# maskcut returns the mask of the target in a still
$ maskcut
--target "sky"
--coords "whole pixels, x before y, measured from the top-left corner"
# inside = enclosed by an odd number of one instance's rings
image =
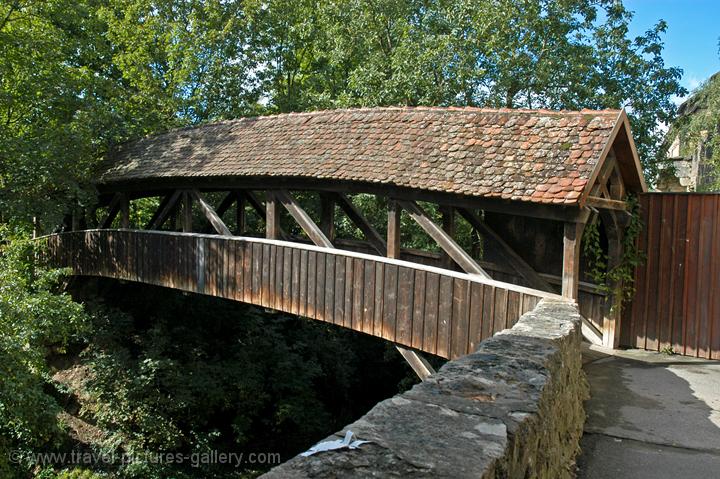
[[[684,70],[681,82],[684,87],[691,91],[696,88],[711,75],[720,70],[720,56],[718,52],[718,42],[720,35],[720,0],[624,0],[623,3],[627,9],[635,13],[629,33],[634,36],[640,35],[662,19],[668,23],[668,30],[664,36],[665,46],[663,53],[666,66],[677,66]]]

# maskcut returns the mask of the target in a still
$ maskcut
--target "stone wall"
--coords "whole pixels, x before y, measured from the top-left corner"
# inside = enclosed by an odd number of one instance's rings
[[[514,327],[482,342],[475,353],[447,363],[427,381],[417,385],[410,390],[378,404],[364,416],[327,440],[342,438],[347,430],[352,430],[357,439],[372,441],[354,450],[340,450],[320,453],[309,457],[298,456],[266,473],[265,478],[306,477],[398,477],[402,476],[443,478],[557,478],[574,476],[574,465],[585,417],[582,403],[589,393],[581,367],[580,318],[576,306],[568,303],[543,301],[532,311],[524,315]]]

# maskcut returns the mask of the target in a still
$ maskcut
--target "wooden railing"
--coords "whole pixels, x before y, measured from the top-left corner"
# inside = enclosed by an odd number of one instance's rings
[[[480,341],[512,325],[543,298],[561,299],[560,296],[439,268],[359,253],[275,240],[157,231],[123,230],[89,230],[57,234],[46,237],[49,262],[57,267],[70,267],[75,275],[100,276],[167,287],[239,301],[320,320],[372,335],[408,347],[447,358],[454,358],[473,352]]]

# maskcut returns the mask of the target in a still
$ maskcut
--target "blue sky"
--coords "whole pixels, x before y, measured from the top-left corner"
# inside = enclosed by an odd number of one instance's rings
[[[665,45],[663,55],[667,66],[680,66],[684,71],[682,83],[687,89],[692,90],[714,73],[720,70],[720,59],[718,53],[718,39],[720,35],[720,0],[624,0],[623,3],[627,9],[635,12],[630,33],[636,36],[651,28],[660,18],[668,22],[668,30],[664,37]]]

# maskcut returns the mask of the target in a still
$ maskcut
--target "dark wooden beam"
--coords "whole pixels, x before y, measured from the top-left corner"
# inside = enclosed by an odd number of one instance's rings
[[[241,235],[245,232],[246,226],[246,210],[245,212],[246,197],[244,193],[240,191],[235,191],[234,193],[236,197],[236,222],[237,234]]]
[[[188,191],[183,192],[182,217],[182,232],[188,233],[193,231],[192,199],[192,194]]]
[[[347,216],[364,235],[368,241],[378,253],[383,256],[387,254],[387,244],[385,240],[346,195],[339,193],[335,195],[336,202]]]
[[[448,236],[452,238],[456,236],[455,219],[455,208],[441,204],[440,210],[442,221],[442,228]],[[446,269],[453,269],[455,264],[451,257],[444,251],[442,253],[442,267]]]
[[[334,241],[335,237],[335,200],[332,194],[324,193],[320,193],[320,200],[321,204],[320,213],[320,228],[323,233],[330,241]]]
[[[224,196],[216,210],[218,217],[222,218],[227,211],[237,200],[237,194],[235,191],[231,191]],[[213,224],[209,224],[203,228],[202,233],[211,233],[214,229],[212,225]]]
[[[176,190],[171,194],[166,196],[161,203],[153,216],[147,226],[146,229],[152,230],[160,228],[170,215],[177,202],[181,195],[181,190]]]
[[[613,173],[610,177],[610,191],[612,199],[622,200],[625,196],[625,187],[622,176],[619,166],[616,161],[615,167]]]
[[[280,212],[279,208],[280,202],[277,198],[274,191],[266,191],[265,212],[266,238],[271,239],[280,239]]]
[[[564,226],[563,259],[562,282],[562,296],[568,299],[577,300],[578,296],[580,253],[581,239],[585,224],[583,223],[575,223],[567,222]]]
[[[113,197],[108,207],[108,211],[104,218],[100,223],[100,229],[106,229],[111,227],[114,220],[120,210],[121,205],[122,201],[123,195],[122,193],[116,193]],[[77,216],[73,210],[73,217]]]
[[[232,232],[228,228],[214,210],[202,197],[197,190],[191,190],[192,197],[199,205],[203,213],[220,235],[227,236],[232,236]]]
[[[130,212],[129,207],[130,209],[129,200],[126,194],[121,194],[120,203],[120,224],[121,228],[129,229],[130,225]]]
[[[248,190],[243,190],[242,193],[247,202],[256,213],[263,221],[267,221],[267,212],[265,207],[259,199],[252,191]],[[277,216],[278,222],[276,226],[279,232],[279,238],[274,238],[285,240],[289,239],[289,236],[282,228],[279,223],[279,216]]]
[[[300,226],[314,244],[328,248],[333,248],[333,244],[320,228],[310,217],[291,195],[288,191],[282,190],[277,190],[272,192],[275,197],[285,208]]]
[[[265,207],[263,203],[253,192],[248,190],[244,190],[243,193],[248,203],[253,209],[261,219],[265,220],[267,215]]]
[[[596,208],[616,210],[619,211],[626,211],[627,207],[626,203],[623,201],[597,197],[593,196],[589,196],[586,201],[586,206],[591,206]]]
[[[555,293],[554,288],[533,269],[512,247],[506,243],[500,235],[473,212],[463,208],[459,208],[458,211],[463,218],[475,229],[481,233],[484,238],[496,244],[503,253],[511,267],[525,279],[530,287],[540,290]]]
[[[391,258],[399,259],[401,254],[401,207],[397,201],[393,200],[389,200],[388,205],[387,245],[387,256]]]
[[[445,252],[466,272],[470,274],[475,274],[487,279],[491,279],[490,275],[466,252],[440,227],[436,225],[423,209],[414,202],[400,201],[399,203],[427,234],[432,237]]]
[[[559,221],[576,221],[582,211],[577,205],[550,205],[531,202],[516,201],[456,194],[365,182],[345,181],[329,181],[324,179],[268,177],[203,178],[201,184],[197,178],[183,178],[138,180],[96,185],[100,192],[104,194],[120,191],[134,193],[140,196],[151,196],[161,194],[164,189],[187,189],[196,188],[202,191],[226,191],[234,189],[250,190],[257,189],[261,183],[265,189],[284,189],[294,191],[307,191],[330,192],[347,194],[360,193],[368,193],[388,198],[395,198],[410,201],[425,201],[443,205],[456,206],[521,216],[526,216]]]

